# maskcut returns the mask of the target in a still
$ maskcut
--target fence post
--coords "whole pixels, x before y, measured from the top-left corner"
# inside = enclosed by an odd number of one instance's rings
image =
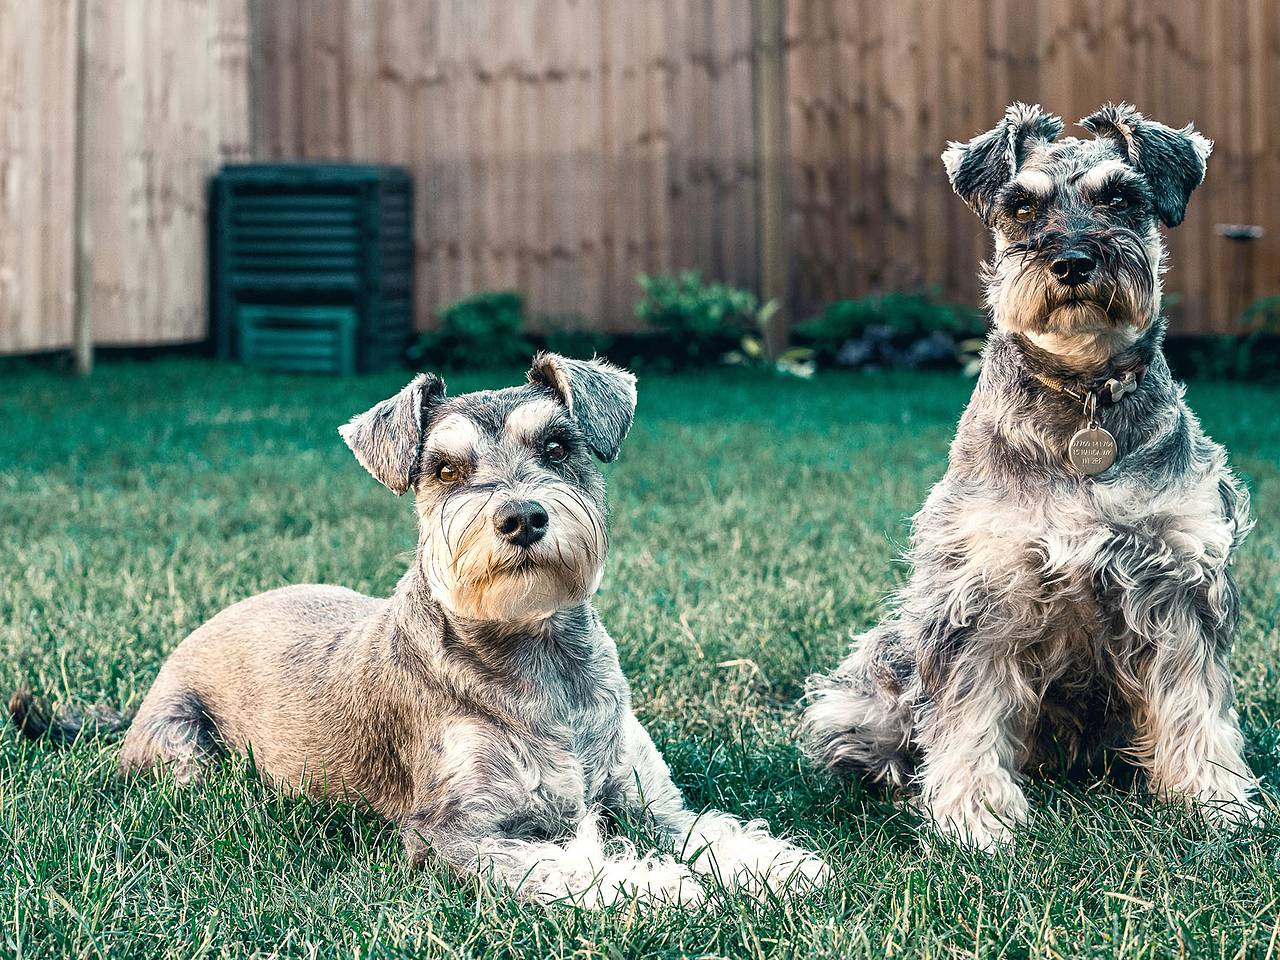
[[[73,177],[72,263],[73,267],[73,341],[72,346],[75,373],[85,377],[92,372],[94,357],[92,330],[92,239],[88,223],[89,210],[86,196],[89,180],[89,165],[87,161],[88,135],[88,100],[91,41],[90,36],[90,0],[76,0],[77,24]]]
[[[752,0],[752,63],[754,118],[754,148],[757,173],[757,191],[756,196],[760,293],[763,301],[776,300],[780,306],[765,330],[765,344],[769,357],[776,358],[785,348],[789,337],[792,253],[790,239],[788,188],[789,155],[786,116],[786,85],[784,40],[785,18],[785,0]]]

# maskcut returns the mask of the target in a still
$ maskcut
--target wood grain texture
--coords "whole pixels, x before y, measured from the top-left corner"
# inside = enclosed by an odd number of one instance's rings
[[[517,287],[526,293],[536,325],[631,330],[637,273],[697,267],[719,279],[752,286],[757,282],[755,170],[749,3],[738,0],[459,0],[275,0],[257,12],[253,117],[259,159],[363,159],[405,164],[416,175],[417,322],[428,327],[442,305],[482,289]]]
[[[790,0],[788,5],[789,99],[793,179],[792,214],[797,247],[796,308],[815,310],[832,298],[911,286],[938,287],[949,297],[972,301],[978,296],[975,268],[990,244],[979,223],[951,193],[938,158],[947,139],[965,140],[991,127],[1013,99],[1042,104],[1071,124],[1107,101],[1130,101],[1154,118],[1178,127],[1189,121],[1217,142],[1206,182],[1193,197],[1185,223],[1168,234],[1172,266],[1165,281],[1174,333],[1239,332],[1239,313],[1255,298],[1280,292],[1280,114],[1280,4],[1275,0],[1137,0],[1067,4],[1045,0],[956,0],[943,4],[912,0],[889,4],[871,0]],[[1239,244],[1216,235],[1219,223],[1258,223],[1268,230],[1260,241]]]
[[[207,335],[205,181],[223,159],[243,159],[247,152],[247,16],[244,0],[89,0],[92,43],[86,92],[87,224],[92,247],[90,311],[94,342],[101,345],[157,344],[199,341]]]
[[[77,39],[77,0],[0,0],[0,353],[29,352],[65,347],[71,344],[74,289],[73,255],[75,118]]]
[[[107,344],[172,343],[204,336],[204,177],[224,158],[389,161],[407,166],[416,177],[417,316],[425,327],[450,300],[484,289],[521,288],[539,324],[633,330],[636,273],[696,268],[711,278],[762,288],[750,0],[85,0],[93,34],[85,112],[93,338]],[[1047,0],[785,0],[786,185],[792,315],[797,320],[835,298],[891,289],[936,287],[956,299],[977,299],[976,269],[990,241],[948,186],[938,157],[945,143],[987,130],[1014,98],[1040,103],[1072,122],[1108,100],[1125,100],[1175,126],[1191,120],[1218,145],[1183,225],[1170,233],[1171,269],[1166,278],[1175,332],[1236,332],[1244,305],[1280,288],[1280,0],[1131,0],[1069,4]],[[74,293],[75,0],[0,1],[0,353],[67,347]],[[1216,235],[1219,223],[1261,223],[1264,239],[1242,244]]]
[[[0,352],[23,352],[69,346],[77,262],[72,225],[79,196],[87,315],[93,343],[111,345],[149,345],[203,340],[207,330],[205,267],[205,180],[222,160],[249,157],[247,0],[88,0],[83,5],[88,29],[80,112],[76,112],[76,0],[0,0]],[[76,163],[77,124],[81,125],[82,176],[77,190]]]

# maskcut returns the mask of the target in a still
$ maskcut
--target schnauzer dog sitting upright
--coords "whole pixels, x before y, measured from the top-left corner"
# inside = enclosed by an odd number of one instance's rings
[[[688,811],[662,757],[634,714],[616,650],[589,599],[600,583],[606,551],[604,482],[591,457],[612,462],[633,420],[635,377],[606,363],[539,355],[525,385],[446,398],[443,381],[427,374],[341,428],[343,438],[370,474],[398,495],[413,490],[420,529],[416,559],[388,601],[331,586],[294,586],[267,592],[226,609],[191,634],[168,659],[126,733],[121,762],[125,772],[167,769],[182,782],[197,779],[220,747],[252,753],[258,770],[287,789],[361,802],[397,824],[414,861],[434,857],[460,870],[487,873],[532,900],[569,898],[593,907],[630,895],[644,901],[697,902],[704,889],[685,864],[668,856],[637,857],[627,841],[602,842],[597,808],[638,815],[699,872],[748,893],[819,883],[828,871],[818,858],[769,834],[763,823]],[[30,735],[74,736],[77,720],[21,696],[12,704],[18,724]],[[98,729],[114,725],[101,711],[90,719]]]
[[[1239,612],[1230,559],[1250,528],[1247,494],[1185,403],[1162,355],[1161,276],[1164,253],[1160,227],[1180,224],[1191,192],[1202,182],[1212,144],[1189,126],[1179,130],[1146,119],[1129,105],[1107,106],[1080,122],[1094,139],[1059,138],[1062,122],[1037,108],[1015,103],[996,128],[965,143],[951,143],[942,157],[953,188],[994,233],[995,253],[984,274],[993,322],[978,383],[951,446],[948,470],[913,521],[910,579],[889,617],[855,640],[851,654],[831,675],[811,677],[801,735],[810,758],[834,772],[856,772],[894,787],[919,786],[921,805],[938,829],[974,846],[991,847],[1028,818],[1022,772],[1049,763],[1088,761],[1101,747],[1119,747],[1141,767],[1156,794],[1189,796],[1220,817],[1251,817],[1254,780],[1244,761],[1228,661]]]

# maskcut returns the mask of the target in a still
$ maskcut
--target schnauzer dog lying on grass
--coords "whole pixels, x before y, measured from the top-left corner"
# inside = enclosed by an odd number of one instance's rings
[[[442,380],[427,374],[341,428],[341,435],[370,474],[398,495],[412,489],[421,531],[415,560],[389,600],[370,598],[340,587],[308,585],[274,590],[229,607],[192,633],[169,658],[126,732],[121,761],[125,772],[167,769],[183,783],[197,779],[221,747],[251,753],[259,770],[288,789],[358,801],[399,825],[408,854],[418,863],[432,856],[460,870],[489,874],[523,895],[543,902],[565,897],[592,907],[633,895],[643,901],[697,902],[704,890],[687,865],[666,855],[639,857],[625,840],[602,841],[597,809],[638,815],[698,872],[750,893],[821,883],[828,871],[818,858],[769,834],[764,824],[687,810],[662,757],[634,715],[615,647],[589,599],[600,583],[606,551],[604,482],[591,457],[612,462],[633,420],[635,377],[606,363],[540,355],[526,385],[447,398]],[[73,738],[79,719],[18,696],[14,716],[27,734]],[[99,730],[126,723],[101,713],[89,718]]]
[[[913,521],[910,579],[888,618],[855,640],[851,654],[831,675],[811,677],[801,734],[808,754],[822,767],[899,787],[918,785],[921,805],[938,829],[983,849],[1004,840],[1029,814],[1021,783],[1025,771],[1051,762],[1088,761],[1102,747],[1119,747],[1143,769],[1159,795],[1191,797],[1220,818],[1252,817],[1254,780],[1244,760],[1228,662],[1239,611],[1230,559],[1250,528],[1247,493],[1229,469],[1224,449],[1205,436],[1162,357],[1161,283],[1164,251],[1160,227],[1180,224],[1191,193],[1202,182],[1212,144],[1189,126],[1179,130],[1146,119],[1129,105],[1107,106],[1080,122],[1094,139],[1059,138],[1063,122],[1037,108],[1015,103],[996,128],[965,143],[951,143],[942,158],[955,191],[994,233],[995,253],[984,274],[993,323],[978,384],[958,426],[946,473]]]

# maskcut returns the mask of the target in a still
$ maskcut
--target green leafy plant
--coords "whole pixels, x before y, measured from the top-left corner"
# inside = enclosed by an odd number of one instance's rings
[[[1276,342],[1280,332],[1280,296],[1272,295],[1255,300],[1247,306],[1238,319],[1238,324],[1245,328],[1243,333],[1197,337],[1188,355],[1191,376],[1208,379],[1255,380],[1273,381],[1280,378],[1280,361],[1277,357]]]
[[[719,283],[705,282],[696,270],[670,275],[642,275],[637,279],[644,293],[635,308],[635,317],[666,338],[673,367],[684,368],[718,364],[724,355],[740,343],[743,336],[754,329],[760,305],[753,292]]]
[[[737,349],[726,354],[723,359],[726,364],[743,366],[758,369],[769,369],[783,374],[810,379],[816,372],[813,349],[805,347],[790,347],[774,360],[770,361],[766,348],[766,341],[768,326],[781,308],[781,304],[775,300],[770,300],[758,311],[755,319],[756,331],[743,336]]]
[[[940,333],[961,341],[984,336],[986,325],[981,313],[972,306],[948,303],[940,300],[936,291],[924,292],[892,292],[836,301],[828,305],[820,315],[795,327],[797,335],[812,348],[820,362],[833,362],[844,344],[865,336],[869,329],[878,328],[901,345]]]
[[[1247,306],[1241,315],[1240,322],[1252,330],[1265,334],[1280,334],[1280,295],[1270,295],[1256,299]]]
[[[535,348],[522,332],[524,320],[524,304],[522,295],[515,291],[492,291],[479,293],[454,302],[441,311],[439,329],[422,334],[409,349],[407,356],[412,365],[446,369],[490,368],[526,362]]]

